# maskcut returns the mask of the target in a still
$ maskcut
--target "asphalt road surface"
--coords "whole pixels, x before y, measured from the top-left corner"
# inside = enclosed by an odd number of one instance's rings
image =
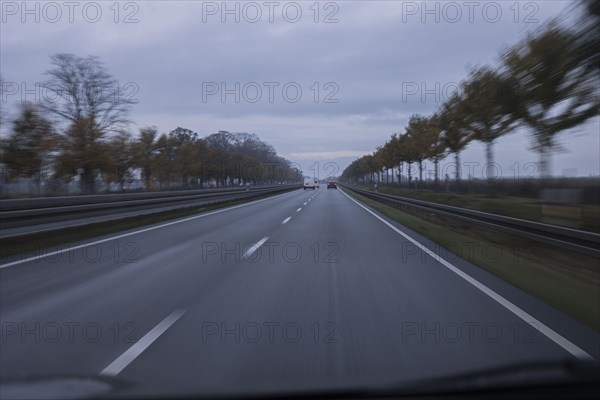
[[[399,383],[417,379],[439,377],[522,362],[599,357],[599,335],[547,305],[469,263],[465,258],[450,253],[347,196],[343,191],[322,189],[300,190],[196,216],[96,239],[89,244],[7,260],[0,266],[0,317],[2,325],[0,380],[5,396],[32,391],[60,392],[69,383],[74,396],[103,393],[107,386],[117,394],[260,392],[266,390],[321,388]]]

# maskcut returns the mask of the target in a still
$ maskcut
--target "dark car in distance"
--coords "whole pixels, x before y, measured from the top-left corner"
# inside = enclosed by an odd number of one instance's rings
[[[337,189],[337,184],[338,183],[334,182],[331,181],[327,183],[327,189],[334,188],[332,189]]]

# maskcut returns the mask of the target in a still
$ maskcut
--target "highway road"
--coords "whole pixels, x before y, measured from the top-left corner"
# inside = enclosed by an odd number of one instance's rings
[[[311,191],[295,191],[199,215],[92,240],[90,244],[6,260],[0,265],[0,318],[2,325],[0,368],[0,394],[13,395],[29,391],[60,392],[69,384],[76,398],[87,394],[248,393],[268,390],[353,387],[399,383],[533,361],[549,361],[567,358],[600,358],[600,342],[598,334],[538,300],[451,253],[434,254],[435,244],[349,197],[343,190],[322,189]]]

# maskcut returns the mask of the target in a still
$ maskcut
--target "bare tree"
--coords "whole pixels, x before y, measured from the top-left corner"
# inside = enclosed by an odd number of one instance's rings
[[[69,54],[56,54],[51,57],[52,68],[45,73],[51,78],[43,84],[46,94],[42,104],[44,108],[66,122],[68,126],[65,140],[70,150],[66,153],[72,157],[71,161],[63,157],[63,161],[81,171],[81,185],[83,193],[93,193],[95,189],[95,178],[97,174],[94,168],[100,168],[103,156],[93,147],[102,147],[107,133],[121,129],[130,122],[127,116],[134,101],[124,96],[118,82],[109,74],[101,61],[96,57],[91,56],[84,58]],[[91,159],[86,157],[97,157]]]

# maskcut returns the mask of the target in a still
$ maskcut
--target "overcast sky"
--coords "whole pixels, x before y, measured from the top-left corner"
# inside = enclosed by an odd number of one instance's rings
[[[515,43],[550,17],[565,16],[566,1],[517,2],[513,1],[481,2],[336,1],[316,3],[312,0],[291,2],[220,2],[182,1],[88,2],[41,2],[1,1],[2,18],[0,48],[2,80],[19,84],[19,91],[2,99],[2,108],[14,116],[14,105],[22,99],[37,100],[44,94],[35,93],[35,83],[43,81],[52,53],[69,53],[98,56],[124,88],[123,94],[139,101],[132,110],[133,133],[146,126],[156,126],[162,134],[180,126],[194,130],[203,136],[222,130],[255,133],[307,173],[312,167],[320,177],[339,173],[354,159],[372,151],[394,132],[403,132],[409,116],[414,113],[430,114],[436,109],[473,66],[497,63],[501,49]],[[561,136],[565,152],[553,157],[552,168],[554,175],[600,175],[599,146],[599,122],[598,118]],[[498,141],[495,155],[505,177],[529,175],[538,157],[530,151],[528,132],[517,132]],[[463,162],[484,164],[483,146],[473,142],[462,155]],[[474,169],[475,176],[481,177],[481,167]]]

